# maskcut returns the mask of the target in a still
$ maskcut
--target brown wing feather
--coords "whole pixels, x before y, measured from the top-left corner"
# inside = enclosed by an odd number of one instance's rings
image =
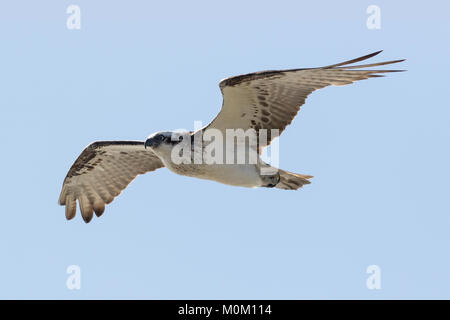
[[[76,213],[76,202],[78,201],[84,222],[88,222],[92,219],[94,211],[98,217],[104,212],[106,203],[108,204],[125,189],[130,182],[139,174],[143,174],[147,172],[155,170],[164,166],[160,159],[149,149],[144,149],[144,142],[138,141],[104,141],[93,143],[84,149],[69,170],[63,184],[62,190],[59,199],[59,205],[66,205],[66,219],[72,219]]]

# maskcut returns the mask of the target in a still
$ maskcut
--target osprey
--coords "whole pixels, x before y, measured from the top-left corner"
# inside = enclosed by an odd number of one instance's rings
[[[230,185],[248,187],[274,187],[287,190],[296,190],[309,182],[310,176],[277,169],[268,174],[260,173],[264,167],[273,168],[258,157],[262,151],[276,137],[271,133],[275,128],[281,133],[293,120],[309,94],[316,90],[332,85],[347,85],[359,80],[383,76],[382,73],[395,72],[404,70],[368,70],[364,68],[397,63],[405,60],[395,60],[370,64],[354,65],[354,63],[368,59],[380,53],[380,51],[371,54],[337,64],[315,68],[265,71],[236,76],[224,79],[219,84],[223,97],[223,104],[219,113],[211,123],[195,132],[186,132],[176,137],[175,132],[158,132],[150,135],[146,141],[103,141],[95,142],[86,147],[70,168],[64,180],[58,204],[65,206],[65,215],[68,220],[75,216],[77,199],[83,219],[87,224],[92,218],[94,213],[98,216],[102,215],[106,206],[137,176],[164,167],[177,174],[211,180]],[[258,134],[266,129],[266,141],[262,142],[260,134],[255,146],[247,148],[257,152],[257,162],[222,162],[204,163],[174,161],[174,150],[184,143],[195,143],[195,137],[210,130],[225,134],[230,129],[252,129]],[[207,142],[199,151],[204,152],[208,145]],[[244,145],[249,146],[246,139]]]

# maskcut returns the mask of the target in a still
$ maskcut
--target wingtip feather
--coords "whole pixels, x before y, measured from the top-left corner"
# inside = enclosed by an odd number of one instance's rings
[[[76,199],[74,199],[67,197],[66,201],[65,202],[66,207],[65,208],[65,216],[67,220],[70,220],[74,218],[76,214]]]
[[[332,68],[340,66],[342,66],[355,63],[361,61],[366,60],[375,56],[381,53],[384,50],[380,50],[360,57],[359,57],[339,63],[323,67],[321,67],[325,69],[328,68]]]

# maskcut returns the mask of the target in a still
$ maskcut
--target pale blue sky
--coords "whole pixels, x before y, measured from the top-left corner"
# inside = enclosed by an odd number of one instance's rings
[[[178,1],[54,1],[3,1],[0,5],[0,62],[1,151],[0,298],[264,298],[268,299],[331,298],[450,298],[450,257],[449,163],[450,109],[448,102],[450,7],[445,1],[430,1],[420,4],[407,1]],[[243,189],[175,175],[165,169],[137,178],[107,209],[103,216],[86,225],[78,214],[70,223],[64,219],[64,208],[57,205],[61,184],[70,166],[84,147],[94,140],[142,140],[154,131],[193,127],[194,120],[210,121],[220,109],[221,97],[217,84],[224,77],[267,69],[322,66],[380,50],[385,50],[375,61],[405,58],[409,60],[398,66],[409,71],[347,86],[327,88],[314,93],[280,140],[280,167],[291,171],[314,175],[313,183],[296,192],[268,189]],[[81,7],[81,30],[66,29],[66,7],[72,3]],[[381,266],[381,290],[366,289],[366,267],[373,264]],[[66,268],[71,264],[81,266],[81,290],[66,289]],[[381,30],[368,30],[366,8],[373,3],[381,7]]]

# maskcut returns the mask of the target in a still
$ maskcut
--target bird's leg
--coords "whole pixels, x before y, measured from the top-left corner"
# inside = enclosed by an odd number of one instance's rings
[[[280,180],[280,176],[279,172],[274,173],[276,174],[270,175],[260,175],[260,177],[262,181],[262,187],[272,188],[276,186],[279,182]]]

